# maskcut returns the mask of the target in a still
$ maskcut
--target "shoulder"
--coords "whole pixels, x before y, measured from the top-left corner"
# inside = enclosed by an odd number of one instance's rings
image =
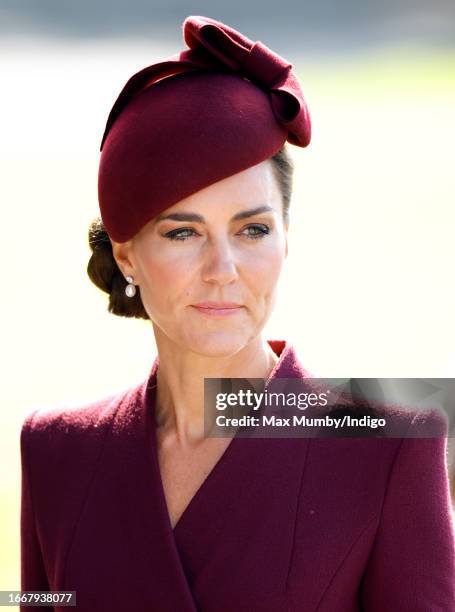
[[[26,416],[23,422],[21,432],[23,437],[27,437],[31,434],[37,436],[50,433],[55,434],[62,433],[67,434],[94,428],[98,427],[99,425],[119,401],[121,398],[121,394],[111,394],[100,399],[94,400],[82,405],[74,406],[57,406],[46,408],[41,408],[35,409]]]
[[[447,413],[436,402],[431,408],[415,405],[399,399],[380,397],[381,393],[380,388],[371,390],[371,396],[367,396],[370,391],[365,384],[365,389],[355,395],[348,393],[338,393],[336,388],[326,412],[328,416],[332,417],[340,423],[340,429],[333,432],[336,438],[340,432],[346,433],[350,431],[355,436],[359,433],[361,437],[402,438],[436,438],[447,437],[449,428],[449,421]]]
[[[134,397],[137,390],[134,388],[104,396],[80,405],[62,405],[54,407],[36,409],[28,414],[21,425],[20,446],[22,473],[22,487],[24,498],[30,499],[39,523],[46,524],[57,519],[65,523],[70,517],[74,518],[75,500],[83,499],[89,490],[90,484],[106,450],[110,433],[129,398]]]
[[[389,436],[396,437],[402,437],[403,439],[424,438],[444,438],[448,436],[449,422],[448,415],[441,409],[424,409],[408,408],[389,406],[383,406],[377,411],[376,416],[385,420],[385,430]]]
[[[20,442],[22,450],[29,447],[41,450],[57,459],[64,449],[69,450],[82,441],[86,448],[92,443],[96,446],[110,429],[118,411],[126,403],[132,402],[140,393],[143,383],[115,393],[112,393],[80,405],[61,405],[48,408],[39,408],[32,411],[25,417],[21,427]]]
[[[386,421],[386,427],[366,427],[355,433],[348,427],[324,431],[322,437],[316,436],[311,441],[310,450],[311,464],[317,472],[321,466],[329,466],[330,472],[336,475],[336,481],[345,483],[348,490],[352,485],[352,475],[363,483],[363,489],[378,487],[383,490],[387,488],[387,484],[392,476],[405,479],[409,478],[418,487],[418,474],[426,470],[433,470],[433,476],[441,475],[445,460],[447,445],[448,416],[437,409],[427,410],[417,410],[399,409],[388,406],[371,418],[371,423],[382,418]]]
[[[405,434],[402,438],[394,462],[395,471],[401,470],[414,480],[418,479],[423,473],[429,471],[429,476],[440,477],[448,481],[447,462],[447,454],[449,423],[448,415],[440,409],[413,411],[407,418],[408,423]]]

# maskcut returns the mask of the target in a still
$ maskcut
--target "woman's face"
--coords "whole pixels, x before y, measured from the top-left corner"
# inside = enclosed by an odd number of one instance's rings
[[[197,353],[212,356],[226,356],[236,353],[260,333],[272,312],[275,301],[277,283],[287,251],[287,230],[282,217],[282,196],[270,160],[266,161],[207,187],[171,206],[149,222],[127,243],[113,243],[114,255],[124,274],[134,276],[134,284],[138,285],[144,307],[155,326],[155,332],[163,333],[179,346]],[[215,310],[203,306],[212,301],[217,308],[227,302],[237,304],[236,308]]]

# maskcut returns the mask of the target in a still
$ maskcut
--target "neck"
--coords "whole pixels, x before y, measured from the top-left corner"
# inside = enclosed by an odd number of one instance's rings
[[[156,413],[156,425],[161,437],[172,437],[181,447],[196,443],[204,439],[204,378],[268,378],[279,358],[260,335],[235,354],[227,357],[209,357],[186,350],[172,342],[167,336],[155,332],[159,361],[157,373]]]

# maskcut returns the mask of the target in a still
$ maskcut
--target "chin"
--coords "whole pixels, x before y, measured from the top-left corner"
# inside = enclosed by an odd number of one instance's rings
[[[185,344],[192,352],[209,357],[228,357],[235,354],[243,348],[248,342],[252,335],[246,333],[245,330],[240,331],[230,330],[214,332],[215,331],[204,331],[199,330],[196,334],[185,338]]]

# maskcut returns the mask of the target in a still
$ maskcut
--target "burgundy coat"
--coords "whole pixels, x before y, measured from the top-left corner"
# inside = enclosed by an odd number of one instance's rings
[[[173,530],[169,520],[159,469],[153,413],[158,356],[147,379],[138,386],[78,408],[38,410],[26,417],[21,434],[22,468],[21,550],[22,590],[76,590],[78,612],[387,612],[453,612],[455,608],[455,549],[446,460],[446,438],[234,438],[190,503]],[[277,340],[268,342],[280,358],[271,376],[281,378],[308,376],[288,342]]]

